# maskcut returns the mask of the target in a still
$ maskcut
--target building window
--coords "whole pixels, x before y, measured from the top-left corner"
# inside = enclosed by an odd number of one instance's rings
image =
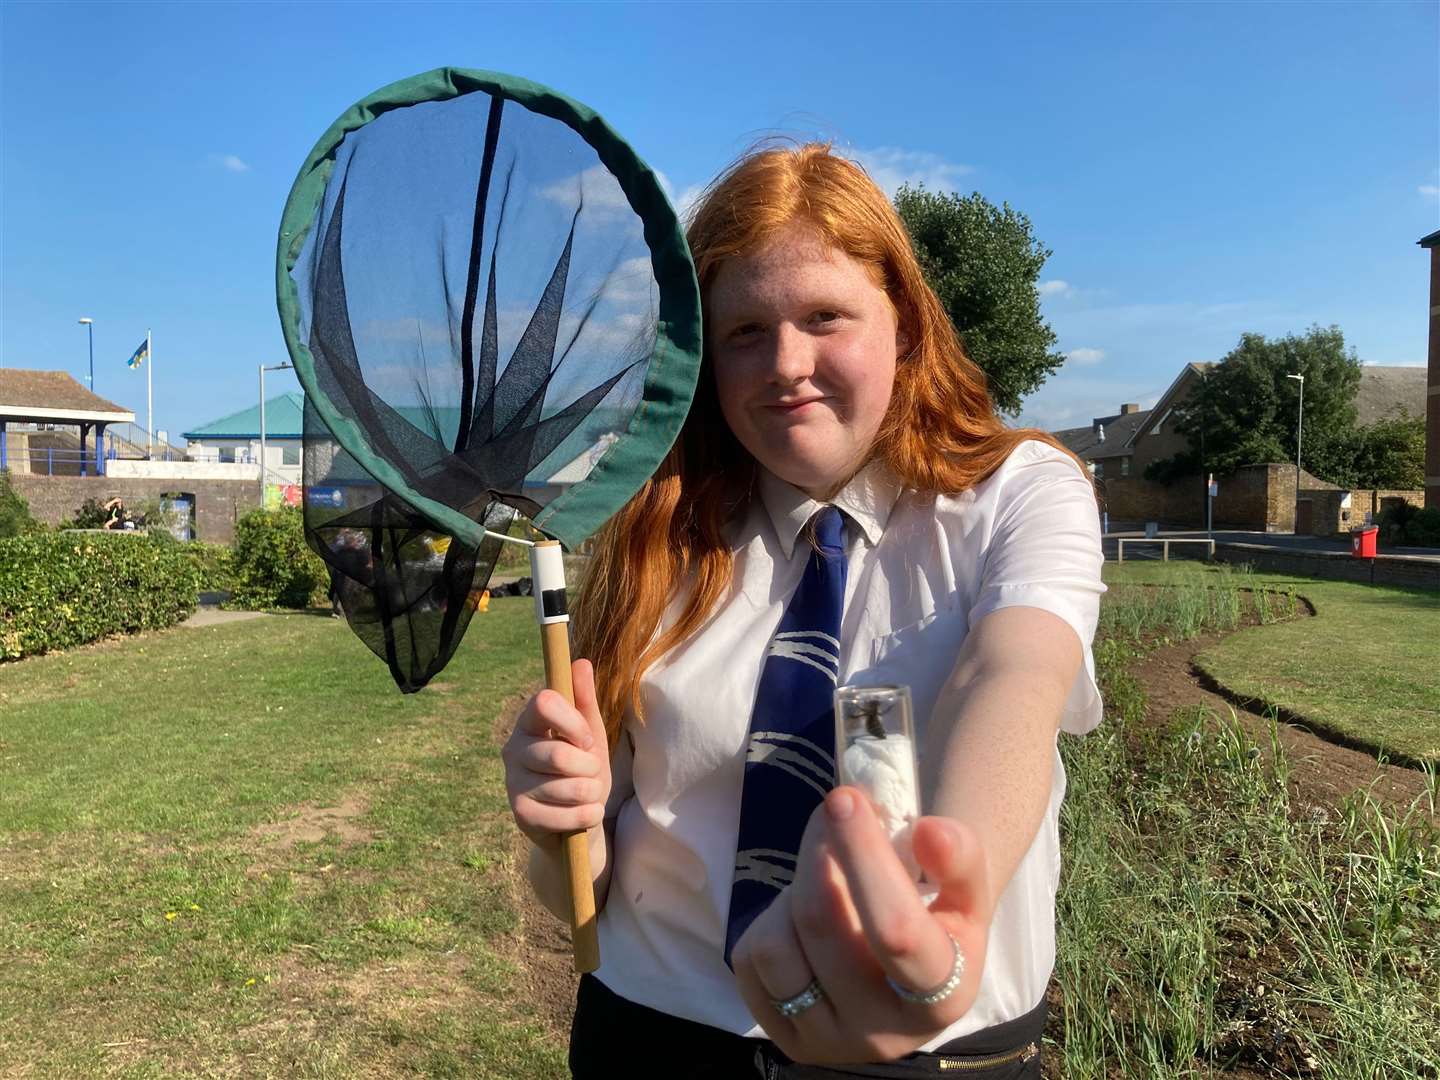
[[[1092,463],[1092,473],[1095,478],[1100,479],[1104,478],[1104,461],[1096,461]]]
[[[235,463],[236,459],[236,452],[234,447],[220,447],[218,450],[218,460],[222,463]]]
[[[282,464],[285,466],[298,466],[300,463],[300,446],[288,445],[283,445],[282,454]]]
[[[1128,457],[1120,458],[1120,475],[1127,478],[1130,474],[1130,460]]]

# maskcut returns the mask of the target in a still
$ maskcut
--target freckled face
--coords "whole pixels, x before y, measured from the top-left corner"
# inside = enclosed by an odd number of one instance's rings
[[[827,499],[866,463],[890,401],[899,349],[895,313],[884,291],[874,283],[863,265],[828,244],[809,225],[793,223],[755,254],[729,259],[722,264],[708,292],[706,330],[720,404],[727,423],[742,445],[768,470],[818,499]]]

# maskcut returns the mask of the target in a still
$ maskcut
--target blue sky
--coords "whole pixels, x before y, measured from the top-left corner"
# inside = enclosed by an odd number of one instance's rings
[[[274,303],[274,238],[288,189],[309,148],[343,109],[385,83],[444,64],[510,71],[556,87],[598,109],[683,196],[762,135],[832,138],[890,186],[907,179],[1006,201],[1026,214],[1053,255],[1042,277],[1045,315],[1071,359],[1027,404],[1022,419],[1050,428],[1080,425],[1128,400],[1150,405],[1187,361],[1218,359],[1247,331],[1278,334],[1337,323],[1366,363],[1422,364],[1426,354],[1427,262],[1414,240],[1440,226],[1440,6],[1433,2],[1345,4],[633,4],[551,5],[11,3],[0,7],[0,362],[9,367],[69,370],[83,382],[87,361],[82,315],[95,318],[96,392],[144,414],[144,379],[123,364],[149,326],[155,333],[155,426],[175,434],[255,403],[257,365],[286,359]],[[288,372],[268,381],[275,392],[297,386]]]

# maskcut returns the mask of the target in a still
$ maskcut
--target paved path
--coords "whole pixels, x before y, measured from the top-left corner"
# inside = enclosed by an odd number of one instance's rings
[[[265,612],[243,611],[232,611],[210,606],[203,606],[198,608],[194,614],[178,625],[189,628],[202,628],[235,622],[267,617]]]
[[[1251,544],[1283,550],[1334,553],[1348,553],[1351,547],[1349,537],[1335,538],[1259,532],[1254,531],[1217,530],[1212,535],[1217,542]],[[1401,555],[1440,563],[1440,551],[1434,548],[1382,546],[1378,553],[1384,555]],[[1106,558],[1112,561],[1116,556],[1118,539],[1145,539],[1143,530],[1112,531],[1104,536],[1103,543]],[[1160,545],[1127,546],[1126,559],[1160,558]],[[1154,539],[1205,539],[1208,535],[1202,530],[1161,530]],[[1203,555],[1203,547],[1186,544],[1171,549],[1172,558],[1177,555],[1197,557]]]

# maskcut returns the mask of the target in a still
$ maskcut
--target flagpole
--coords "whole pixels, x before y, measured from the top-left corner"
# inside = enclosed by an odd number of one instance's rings
[[[147,360],[147,460],[153,460],[153,372],[154,360],[150,329],[147,327],[146,349]]]

